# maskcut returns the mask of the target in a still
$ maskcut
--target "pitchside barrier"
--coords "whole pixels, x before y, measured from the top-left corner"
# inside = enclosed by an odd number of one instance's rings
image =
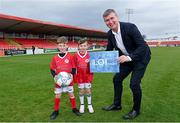
[[[9,49],[11,50],[4,50],[4,54],[7,55],[13,55],[26,54],[26,50],[20,50],[16,49],[18,50],[14,49]]]
[[[2,56],[6,56],[5,55],[7,56],[20,55],[29,55],[33,54],[33,52],[31,48],[22,50],[16,49],[0,49],[0,57]],[[54,54],[59,52],[57,48],[55,49],[46,49],[36,48],[35,50],[35,54],[52,54],[50,53]],[[87,50],[91,52],[92,51],[100,51],[105,50],[101,48],[97,48],[99,49]],[[68,52],[77,52],[77,48],[75,49],[71,50],[73,49],[68,49]]]

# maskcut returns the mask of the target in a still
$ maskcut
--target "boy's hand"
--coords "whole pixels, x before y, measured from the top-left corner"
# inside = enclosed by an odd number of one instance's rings
[[[73,80],[73,74],[69,73],[71,79],[72,78]]]
[[[54,78],[55,83],[56,83],[58,79],[57,75],[55,75]]]
[[[56,74],[54,77],[54,81],[60,88],[62,85],[62,83],[61,82],[57,82],[58,80],[58,76]]]

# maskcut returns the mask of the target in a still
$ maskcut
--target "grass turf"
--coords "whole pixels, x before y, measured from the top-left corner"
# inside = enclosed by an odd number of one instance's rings
[[[0,121],[3,122],[13,121],[18,122],[24,122],[22,121],[31,122],[36,121],[49,122],[49,116],[53,110],[53,101],[54,97],[53,88],[53,80],[50,74],[49,68],[49,64],[53,55],[52,53],[47,55],[34,55],[22,56],[4,57],[0,58]],[[161,47],[157,48],[151,48],[152,54],[152,58],[145,75],[142,81],[142,87],[143,95],[142,100],[141,115],[132,121],[143,121],[147,122],[148,121],[152,122],[155,121],[162,122],[166,121],[173,122],[173,121],[180,122],[180,54],[180,47]],[[122,103],[123,109],[120,111],[108,112],[101,110],[102,106],[111,105],[113,98],[113,87],[112,80],[113,74],[109,73],[95,73],[92,90],[92,99],[95,112],[94,114],[88,114],[87,107],[83,116],[79,117],[75,116],[72,112],[67,93],[62,95],[60,113],[57,119],[53,121],[60,122],[66,122],[70,121],[77,122],[88,122],[86,121],[95,122],[124,122],[122,116],[130,110],[132,105],[132,96],[131,91],[129,87],[129,76],[124,82],[124,88],[123,92]],[[79,108],[79,102],[77,85],[74,85],[77,104]]]

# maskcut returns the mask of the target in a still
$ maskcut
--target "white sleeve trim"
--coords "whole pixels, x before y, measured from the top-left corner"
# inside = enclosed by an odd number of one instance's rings
[[[129,61],[131,61],[133,60],[129,57],[131,56],[127,56],[127,59],[128,57]]]

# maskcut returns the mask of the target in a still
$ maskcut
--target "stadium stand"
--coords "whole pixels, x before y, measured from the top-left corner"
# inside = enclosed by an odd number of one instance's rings
[[[150,46],[179,46],[180,44],[180,40],[178,40],[172,41],[174,40],[170,41],[166,41],[162,40],[164,41],[158,40],[156,41],[147,41],[147,44]]]
[[[74,26],[62,24],[59,24],[51,22],[47,22],[39,20],[35,20],[28,18],[16,17],[16,16],[1,14],[0,12],[0,49],[2,53],[5,52],[5,55],[7,55],[7,51],[14,55],[18,54],[18,53],[26,51],[26,54],[32,54],[32,46],[36,46],[36,53],[43,53],[41,52],[47,53],[57,51],[58,46],[56,42],[56,39],[60,36],[65,36],[68,38],[69,42],[69,50],[73,52],[77,50],[77,45],[78,47],[77,41],[81,38],[87,37],[88,38],[95,41],[90,41],[91,48],[89,50],[94,49],[93,50],[97,48],[98,50],[102,47],[103,48],[105,47],[105,43],[100,40],[106,40],[107,36],[106,32],[105,32],[101,30],[91,29]]]
[[[0,39],[0,49],[16,49],[17,47],[13,45],[10,45],[6,40],[2,39]]]
[[[69,41],[68,44],[69,47],[72,48],[77,48],[78,44],[78,43],[73,41]]]
[[[36,20],[25,18],[8,15],[2,14],[0,12],[0,56],[4,55],[3,52],[8,50],[10,51],[17,50],[19,53],[19,50],[26,50],[26,53],[30,53],[28,52],[31,51],[32,45],[36,47],[38,53],[44,51],[44,53],[52,51],[57,51],[58,46],[56,42],[57,37],[64,35],[68,37],[69,43],[69,48],[72,52],[77,50],[77,45],[78,47],[77,41],[81,38],[86,37],[90,40],[88,42],[90,45],[90,50],[104,50],[107,45],[107,33],[103,31],[99,30],[90,29],[73,26],[61,24],[59,24],[51,22],[47,22]],[[180,46],[180,40],[174,40],[176,39],[170,40],[166,40],[150,39],[146,41],[148,45],[152,47],[163,46]]]
[[[17,43],[14,39],[6,39],[7,43],[11,45],[12,46],[16,47],[18,49],[23,49],[21,45]]]
[[[0,49],[25,49],[32,48],[32,46],[33,46],[44,49],[54,49],[58,47],[56,43],[56,41],[41,39],[30,39],[20,38],[16,38],[14,39],[0,39]],[[87,42],[91,45],[90,46],[94,45],[101,46],[105,46],[107,45],[107,41],[91,41],[93,40]],[[78,44],[77,41],[69,41],[68,44],[70,48],[77,48]]]
[[[57,44],[54,43],[50,41],[42,39],[28,39],[16,38],[15,41],[21,45],[22,45],[23,48],[32,48],[32,46],[34,46],[40,48],[48,48],[46,49],[50,48],[49,49],[57,48]]]

